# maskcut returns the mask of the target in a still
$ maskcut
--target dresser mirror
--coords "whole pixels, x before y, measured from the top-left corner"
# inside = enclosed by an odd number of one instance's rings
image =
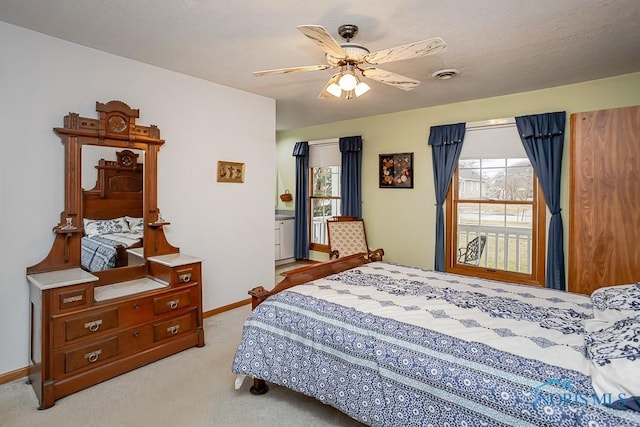
[[[99,177],[97,166],[101,160],[117,162],[118,158],[117,153],[122,150],[112,147],[89,145],[85,145],[82,149],[82,178],[81,185],[84,191],[90,190],[97,186]],[[137,162],[143,167],[145,154],[143,150],[135,150],[130,150],[137,159]],[[129,164],[128,158],[124,163]],[[131,161],[135,158],[130,157]]]
[[[157,161],[159,149],[165,143],[160,137],[160,131],[155,125],[143,126],[136,123],[139,111],[120,101],[111,101],[105,104],[96,102],[97,118],[87,118],[71,112],[63,119],[64,126],[53,129],[61,137],[65,152],[65,209],[61,214],[60,223],[53,229],[55,237],[53,246],[48,256],[40,263],[28,268],[28,274],[80,267],[97,275],[113,276],[120,280],[127,273],[118,273],[114,270],[138,269],[129,276],[139,275],[147,257],[180,252],[177,248],[169,244],[164,235],[163,226],[168,224],[161,218],[157,203]]]
[[[94,272],[140,264],[144,264],[143,249],[143,235],[144,231],[143,212],[144,177],[144,160],[145,154],[143,150],[121,150],[111,147],[91,145],[83,145],[82,150],[82,191],[83,203],[82,214],[83,235],[81,241],[81,266],[85,271]]]

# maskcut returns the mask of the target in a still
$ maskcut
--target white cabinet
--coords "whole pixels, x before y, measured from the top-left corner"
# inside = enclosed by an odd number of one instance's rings
[[[294,219],[288,219],[282,220],[275,221],[275,260],[277,261],[292,258],[294,258]]]
[[[275,247],[275,259],[277,262],[280,258],[280,222],[282,221],[275,221],[275,227],[274,231],[275,233],[274,237]]]
[[[294,223],[294,219],[290,219],[281,221],[280,230],[280,259],[293,258],[294,256],[294,235],[295,231]]]

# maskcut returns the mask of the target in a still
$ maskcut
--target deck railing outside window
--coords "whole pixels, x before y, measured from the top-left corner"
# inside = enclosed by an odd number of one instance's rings
[[[458,245],[462,248],[466,247],[467,243],[479,235],[484,235],[487,239],[486,244],[479,263],[480,267],[530,274],[531,273],[532,245],[532,238],[531,229],[515,227],[481,226],[472,226],[458,224]]]
[[[324,244],[328,244],[327,230],[325,225],[327,217],[313,217],[312,222],[312,241],[318,243]]]

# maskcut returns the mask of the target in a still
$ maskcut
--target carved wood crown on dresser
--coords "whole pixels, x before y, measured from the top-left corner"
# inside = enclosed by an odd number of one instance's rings
[[[204,346],[201,259],[183,254],[166,240],[163,227],[170,224],[161,218],[157,203],[157,158],[159,149],[164,143],[156,126],[142,126],[135,123],[140,113],[119,100],[104,104],[96,103],[99,119],[84,118],[72,113],[64,117],[64,127],[54,129],[65,145],[65,205],[59,224],[54,227],[54,242],[49,255],[41,262],[26,269],[30,289],[31,317],[31,365],[29,377],[38,398],[41,410],[53,406],[55,400],[133,369],[194,346]],[[84,197],[81,185],[82,147],[87,145],[111,147],[122,150],[117,153],[117,161],[100,161],[102,165],[124,165],[123,170],[130,170],[137,167],[136,155],[130,150],[141,150],[144,154],[142,206],[143,230],[142,247],[128,250],[129,256],[138,260],[123,267],[91,272],[81,269],[81,245],[83,234]],[[113,211],[128,213],[118,205]]]

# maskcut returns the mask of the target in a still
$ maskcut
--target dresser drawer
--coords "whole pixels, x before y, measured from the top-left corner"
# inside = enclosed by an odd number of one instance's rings
[[[105,310],[93,311],[80,316],[67,319],[64,322],[64,329],[65,333],[64,340],[67,342],[82,337],[118,327],[119,326],[118,313],[118,307],[113,307]]]
[[[153,325],[154,333],[154,341],[159,341],[179,335],[193,330],[196,321],[195,316],[195,311],[190,312],[190,313],[165,321],[157,323]]]
[[[89,344],[76,349],[70,350],[64,352],[64,372],[69,373],[90,365],[96,365],[115,357],[119,354],[119,338],[116,336],[108,338]]]
[[[192,304],[191,297],[191,290],[186,290],[181,292],[175,292],[171,294],[153,298],[153,310],[155,315],[158,315],[173,311],[176,311],[189,306]]]
[[[173,286],[177,286],[189,283],[198,283],[201,279],[201,264],[199,263],[188,264],[172,267],[156,263],[151,263],[149,267],[150,271],[150,275]]]
[[[109,361],[153,347],[154,343],[154,333],[152,324],[148,323],[121,331],[117,334],[107,335],[82,345],[56,351],[54,354],[54,371],[56,376],[61,376],[75,372],[84,368],[89,369],[93,366],[99,365],[105,361]]]
[[[198,264],[185,265],[187,266],[175,267],[173,270],[172,284],[182,284],[195,282],[199,282],[199,275],[200,265]]]
[[[201,263],[195,263],[172,268],[172,280],[171,282],[173,285],[177,285],[189,283],[197,283],[201,281]]]
[[[88,306],[92,303],[93,297],[93,286],[90,284],[81,284],[83,285],[68,286],[52,290],[51,308],[54,313],[72,309],[76,309]]]
[[[153,324],[147,324],[130,328],[118,333],[118,335],[120,346],[120,353],[122,356],[140,351],[153,345],[154,342],[153,337]]]

